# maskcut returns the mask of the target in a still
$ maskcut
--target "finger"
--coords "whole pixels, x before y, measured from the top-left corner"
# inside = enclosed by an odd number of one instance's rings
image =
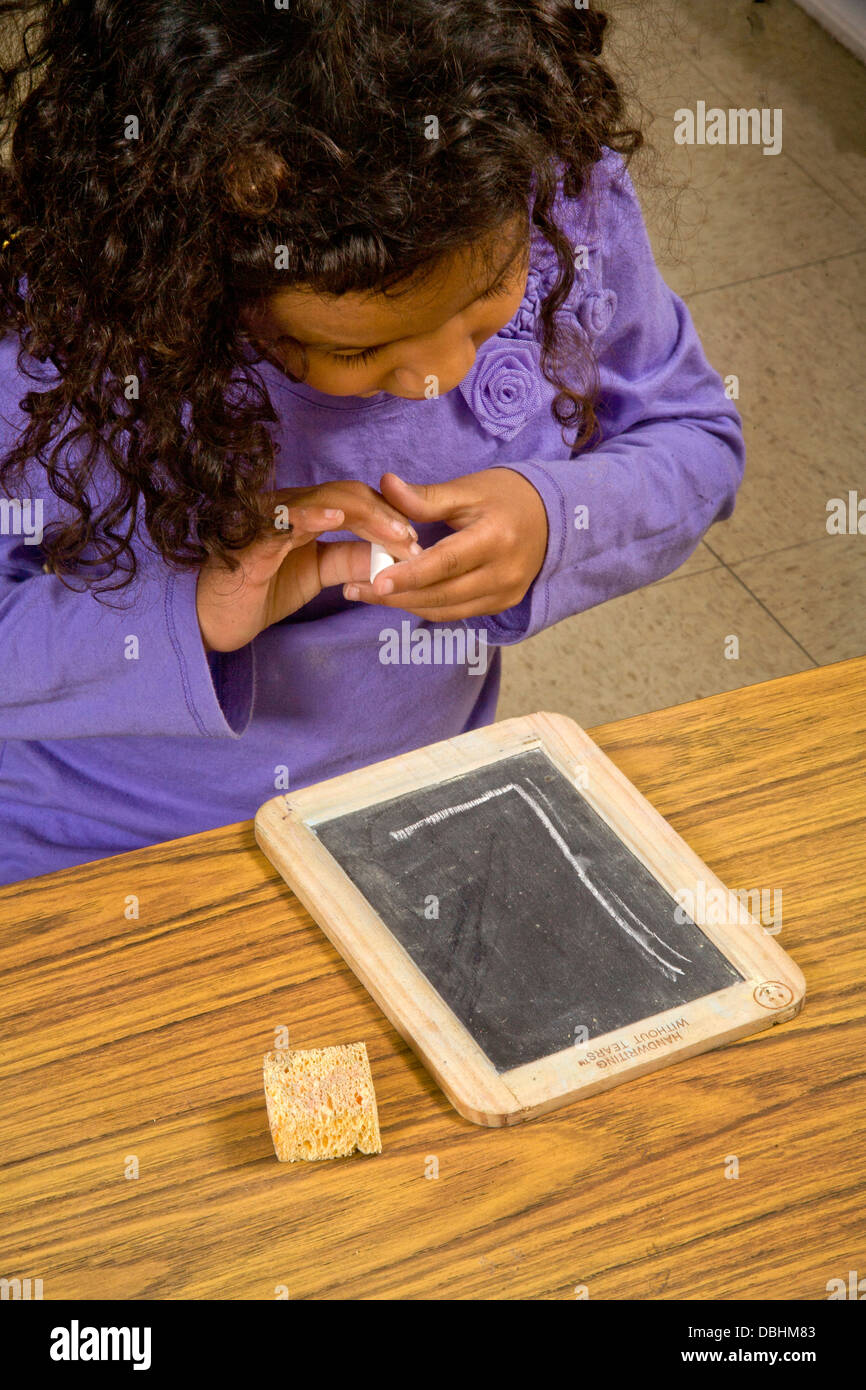
[[[252,575],[262,565],[269,566],[271,571],[279,564],[286,553],[307,543],[320,532],[337,529],[342,525],[344,515],[341,510],[303,507],[287,508],[275,508],[271,521],[273,529],[267,530],[254,541],[238,550],[237,556],[243,566]]]
[[[404,608],[412,611],[423,608],[438,612],[443,608],[463,603],[476,602],[490,591],[490,574],[486,568],[480,568],[444,584],[410,591],[405,593],[380,596],[369,582],[350,581],[344,593],[347,598],[389,608]]]
[[[317,541],[318,563],[321,588],[368,580],[370,548],[366,542],[358,541],[337,541],[329,542]]]
[[[308,533],[340,529],[345,519],[345,513],[342,508],[307,505],[288,507],[288,516],[290,524],[297,530]]]
[[[320,534],[341,529],[344,521],[344,514],[341,510],[313,508],[291,508],[287,516],[281,515],[275,518],[274,534],[265,538],[272,546],[281,547],[285,541],[289,550],[295,550],[308,543]]]
[[[346,520],[345,526],[361,538],[379,543],[390,553],[405,557],[417,543],[417,531],[405,517],[389,505],[371,488],[351,492],[345,503]]]
[[[298,497],[298,490],[289,489],[273,496],[275,500],[280,500],[291,509],[293,505],[324,506],[341,509],[344,513],[345,527],[370,540],[376,540],[392,550],[402,542],[417,541],[417,533],[403,514],[367,485],[355,480],[336,480],[305,490],[303,497]]]
[[[450,535],[424,550],[418,556],[391,566],[381,571],[374,582],[375,593],[383,597],[389,593],[402,593],[436,586],[455,579],[490,561],[490,543],[478,530],[468,529]]]
[[[466,512],[472,504],[473,498],[471,481],[463,477],[442,483],[424,484],[410,484],[394,472],[387,472],[380,478],[380,486],[383,496],[402,512],[420,522],[443,520]]]
[[[459,604],[452,607],[424,609],[416,606],[411,598],[405,605],[405,611],[425,621],[436,623],[454,622],[477,617],[492,616],[504,611],[501,601],[496,595],[486,594],[468,603]]]
[[[345,504],[345,520],[340,528],[350,531],[361,539],[381,545],[390,555],[402,560],[421,553],[416,530],[404,520],[395,520],[390,508],[384,510],[378,495],[370,489],[365,489],[363,494],[350,495]]]

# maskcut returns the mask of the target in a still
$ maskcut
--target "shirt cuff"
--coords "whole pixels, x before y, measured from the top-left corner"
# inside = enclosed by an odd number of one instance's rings
[[[549,623],[550,601],[550,579],[562,563],[568,519],[565,496],[547,465],[525,461],[502,465],[518,473],[534,486],[541,497],[547,515],[548,531],[547,548],[542,566],[520,603],[498,614],[473,619],[471,624],[485,628],[490,641],[498,645],[508,645],[524,640],[545,628]],[[563,466],[568,467],[568,460],[563,460]]]
[[[186,706],[198,731],[203,736],[238,738],[246,731],[252,713],[255,678],[255,659],[253,642],[233,652],[206,652],[198,621],[196,605],[197,571],[180,571],[169,576],[166,592],[165,609],[166,625],[178,665]]]

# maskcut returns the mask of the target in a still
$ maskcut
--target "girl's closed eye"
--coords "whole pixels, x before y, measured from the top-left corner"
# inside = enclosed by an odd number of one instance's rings
[[[498,282],[489,288],[479,296],[479,300],[488,300],[499,297],[503,297],[511,293],[513,287],[510,275],[505,275]]]
[[[379,347],[372,347],[355,354],[346,355],[329,352],[325,354],[332,360],[345,365],[361,365],[367,362],[377,355],[379,351]]]
[[[335,361],[347,366],[361,366],[372,360],[380,351],[378,345],[355,353],[347,354],[329,352],[325,354],[330,360]],[[511,293],[513,287],[512,280],[512,267],[508,266],[506,273],[494,284],[478,296],[478,301],[484,301],[506,296]]]

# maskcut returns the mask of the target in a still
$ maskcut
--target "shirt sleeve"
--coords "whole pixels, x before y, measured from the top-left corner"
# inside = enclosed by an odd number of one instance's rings
[[[106,593],[101,600],[76,580],[76,589],[42,570],[43,552],[7,524],[0,531],[0,739],[63,739],[110,735],[240,737],[250,717],[254,677],[254,644],[230,654],[206,654],[196,619],[196,572],[174,572],[158,560],[142,560],[138,577],[127,589]],[[7,506],[3,517],[14,520],[19,513]]]
[[[601,391],[597,413],[604,437],[597,446],[556,462],[533,459],[505,464],[525,477],[541,496],[548,518],[548,543],[543,566],[521,603],[500,614],[471,621],[485,628],[492,643],[516,643],[557,622],[664,577],[684,562],[713,523],[731,516],[744,469],[745,455],[740,415],[725,394],[721,376],[709,365],[686,305],[665,283],[656,265],[637,196],[619,155],[614,158],[615,172],[600,203],[602,270],[607,305],[615,305],[611,321],[594,341]]]

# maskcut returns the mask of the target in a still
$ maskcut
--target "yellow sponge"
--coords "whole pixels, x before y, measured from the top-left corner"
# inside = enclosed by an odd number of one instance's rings
[[[264,1085],[269,1124],[276,1154],[280,1161],[315,1160],[348,1156],[357,1149],[364,1153],[378,1153],[382,1150],[374,1088],[365,1043],[361,1043],[319,1049],[274,1051],[264,1055]]]

